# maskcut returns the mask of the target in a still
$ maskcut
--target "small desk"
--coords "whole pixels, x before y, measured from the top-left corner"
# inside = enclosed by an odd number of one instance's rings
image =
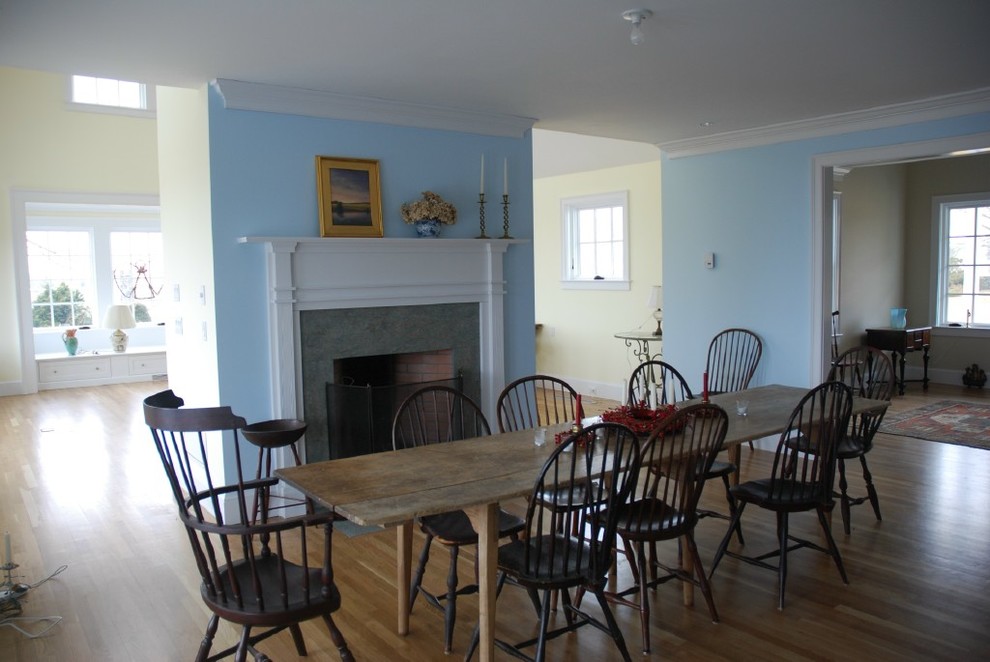
[[[627,348],[632,348],[633,354],[639,362],[643,362],[651,360],[658,360],[662,355],[662,335],[656,335],[648,331],[627,331],[614,334],[616,338],[623,339]],[[661,343],[661,347],[655,352],[650,352],[650,343],[657,342]]]
[[[867,344],[878,349],[891,352],[891,358],[895,368],[895,376],[899,365],[898,387],[900,396],[905,394],[905,381],[922,381],[924,391],[928,388],[928,374],[929,352],[931,341],[931,326],[900,329],[886,327],[878,328],[866,328]],[[907,352],[923,351],[923,379],[905,380],[905,356]]]

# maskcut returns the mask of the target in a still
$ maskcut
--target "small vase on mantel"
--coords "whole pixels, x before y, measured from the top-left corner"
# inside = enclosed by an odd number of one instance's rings
[[[441,221],[434,219],[416,221],[414,225],[418,236],[428,238],[434,238],[439,236],[441,228]]]
[[[78,347],[78,338],[75,336],[77,329],[71,328],[65,331],[62,336],[63,342],[66,350],[69,355],[72,356],[76,355]]]

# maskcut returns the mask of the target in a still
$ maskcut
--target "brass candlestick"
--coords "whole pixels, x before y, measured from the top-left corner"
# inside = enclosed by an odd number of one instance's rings
[[[508,194],[503,194],[502,199],[503,197],[503,232],[502,239],[509,239],[513,238],[509,234],[509,198]]]
[[[485,211],[485,193],[479,193],[479,208],[480,230],[480,234],[475,238],[482,239],[489,239],[490,237],[486,234]]]

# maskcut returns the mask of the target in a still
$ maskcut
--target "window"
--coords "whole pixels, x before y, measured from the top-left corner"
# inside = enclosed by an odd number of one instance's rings
[[[70,101],[78,107],[105,112],[121,112],[139,114],[146,114],[154,109],[154,88],[142,83],[97,77],[73,75],[70,80]]]
[[[133,305],[137,324],[164,322],[166,311],[163,302],[158,297],[165,279],[162,243],[157,206],[71,204],[59,203],[26,203],[25,208],[25,238],[32,325],[36,333],[54,330],[62,331],[66,327],[100,324],[103,313],[110,304]]]
[[[938,239],[936,316],[937,324],[983,327],[990,327],[990,193],[976,195],[936,197],[934,206],[937,217]]]
[[[629,289],[628,240],[628,196],[627,191],[597,195],[562,199],[563,247],[562,281],[565,288],[609,289]]]

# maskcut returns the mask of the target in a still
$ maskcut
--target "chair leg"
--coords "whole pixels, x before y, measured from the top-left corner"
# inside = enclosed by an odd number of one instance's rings
[[[323,619],[330,633],[331,638],[334,645],[337,649],[342,662],[354,662],[354,658],[342,634],[337,627],[330,614],[324,614]]]
[[[831,530],[825,515],[825,511],[823,507],[818,507],[817,511],[819,519],[828,547],[829,552],[833,559],[844,583],[849,584],[848,578],[845,571],[841,556],[831,533]]]
[[[777,528],[780,550],[778,569],[778,610],[783,611],[787,569],[788,527],[788,514],[785,512],[777,512]]]
[[[631,658],[628,651],[624,638],[601,586],[595,586],[594,591],[610,631],[624,661],[625,662],[631,662]]]
[[[248,650],[250,646],[250,626],[244,626],[242,629],[242,633],[234,654],[234,658],[235,662],[245,662],[247,657]]]
[[[450,565],[448,573],[447,584],[448,589],[445,604],[445,629],[444,650],[445,654],[449,654],[452,649],[452,643],[453,631],[456,619],[456,605],[458,578],[457,573],[457,564],[459,553],[459,545],[450,545]]]
[[[196,657],[196,662],[205,662],[209,656],[212,645],[219,623],[219,617],[215,614],[210,618]]]
[[[289,626],[290,631],[298,656],[307,656],[307,649],[298,623],[294,623]]]
[[[844,460],[840,458],[837,462],[839,477],[840,504],[843,523],[843,530],[846,535],[850,535],[851,531],[851,524],[850,499],[848,493],[848,485],[845,470],[845,465]]]
[[[693,534],[687,534],[688,551],[693,558],[694,570],[695,576],[699,584],[708,606],[713,623],[718,623],[719,619],[717,611],[715,606],[710,584],[704,571],[699,552]]]
[[[720,562],[726,551],[734,530],[739,523],[742,515],[745,508],[746,502],[739,502],[736,511],[731,520],[728,528],[717,550],[710,569],[708,576],[710,580],[713,575],[715,570]]]
[[[731,492],[731,486],[728,475],[723,475],[722,478],[724,484],[726,497],[729,506],[730,520],[734,517],[737,507],[737,503],[735,498]],[[741,528],[741,523],[736,521],[734,529],[735,531],[741,546],[745,544]],[[734,530],[731,527],[730,531]]]
[[[409,599],[409,611],[411,612],[414,604],[418,595],[425,569],[429,559],[430,549],[433,538],[432,535],[427,534],[425,543],[420,556],[418,566],[411,581]]]
[[[550,610],[551,594],[556,592],[548,589],[544,592],[543,607],[540,614],[539,633],[536,646],[535,658],[535,662],[544,662],[546,651],[547,632],[550,615]]]
[[[877,492],[872,480],[872,475],[868,468],[865,455],[860,455],[860,461],[862,466],[864,479],[868,496],[877,520],[882,522]]]
[[[643,543],[638,541],[636,551],[636,559],[639,570],[639,575],[642,579],[639,583],[640,603],[639,607],[642,632],[642,650],[643,654],[649,654],[651,649],[650,642],[650,607],[648,591],[647,589],[649,582],[646,581],[646,572],[645,547]],[[655,549],[655,545],[651,544],[651,552]]]

